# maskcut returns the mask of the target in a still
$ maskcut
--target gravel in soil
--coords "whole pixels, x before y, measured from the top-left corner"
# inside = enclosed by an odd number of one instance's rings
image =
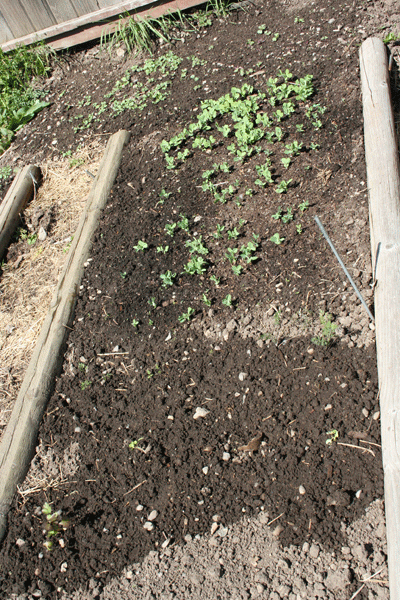
[[[347,546],[352,524],[383,492],[374,332],[317,229],[312,216],[320,215],[368,302],[372,298],[361,114],[353,41],[362,38],[357,25],[369,26],[356,5],[325,2],[300,8],[256,5],[195,34],[181,35],[184,42],[168,47],[168,66],[161,60],[150,67],[138,59],[106,71],[93,48],[52,88],[56,104],[36,125],[38,134],[50,135],[62,151],[90,134],[81,126],[86,118],[103,132],[127,127],[133,134],[96,235],[81,287],[65,361],[39,435],[39,446],[28,479],[16,500],[1,553],[2,596],[40,592],[49,599],[87,587],[95,598],[131,564],[155,559],[173,545],[200,543],[205,534],[233,541],[235,528],[272,524],[276,547],[291,548],[297,562],[305,559],[301,552],[326,552],[331,558]],[[256,149],[240,159],[227,145],[239,139],[230,111],[209,119],[204,137],[212,145],[194,148],[190,139],[166,152],[177,164],[169,170],[160,142],[173,140],[203,113],[202,100],[228,98],[231,104],[239,99],[252,107],[246,134],[257,129],[257,115],[267,115],[273,124],[273,142],[264,131]],[[268,79],[277,76],[275,85],[281,86],[313,74],[314,95],[301,99],[292,94],[293,112],[285,121],[277,112],[283,101],[271,106]],[[257,582],[275,600],[293,593],[273,579]],[[105,102],[105,90],[114,89],[113,107],[90,119],[89,104]],[[144,107],[116,114],[115,103],[138,104],[138,89],[146,99]],[[181,597],[186,591],[155,589],[142,597]],[[171,84],[154,105],[148,91],[167,79]],[[353,593],[358,587],[352,570],[338,594]],[[384,549],[380,546],[372,564],[384,564]],[[303,145],[299,152],[284,152],[296,139]],[[343,32],[343,42],[332,43],[333,28]],[[268,183],[263,164],[270,168],[274,183]],[[282,181],[290,181],[286,191],[275,193]],[[51,505],[50,522],[43,513],[47,501]],[[33,134],[28,144],[34,151],[38,142]],[[119,94],[127,85],[131,96]],[[365,539],[359,552],[368,553]],[[53,541],[51,552],[42,544]],[[291,157],[287,168],[280,159]]]

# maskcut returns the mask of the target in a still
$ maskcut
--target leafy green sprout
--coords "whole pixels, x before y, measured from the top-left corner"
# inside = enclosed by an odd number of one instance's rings
[[[129,448],[129,449],[133,450],[137,448],[138,448],[139,443],[145,438],[141,437],[136,440],[131,441],[128,446]]]
[[[232,307],[233,306],[233,302],[231,294],[227,294],[227,296],[222,300],[222,304],[228,307]]]
[[[225,227],[220,225],[221,224],[217,224],[217,231],[213,233],[213,237],[216,239],[218,239],[222,238],[222,234],[225,229]]]
[[[236,262],[238,250],[238,248],[228,248],[225,253],[225,256],[231,264],[235,264]]]
[[[298,207],[302,213],[309,208],[309,201],[307,200],[305,200],[301,202]]]
[[[171,273],[173,272],[169,270],[165,273],[160,275],[160,277],[162,281],[162,286],[165,287],[172,286],[173,284],[173,280],[176,276],[176,273]]]
[[[292,181],[292,179],[290,179],[286,181],[285,180],[281,180],[277,187],[275,188],[275,192],[280,194],[285,193],[286,193]]]
[[[6,179],[11,176],[12,170],[11,166],[4,166],[0,168],[0,180],[2,179]]]
[[[298,235],[299,233],[299,235],[303,232],[301,223],[297,223],[299,224],[296,224],[296,231]]]
[[[50,552],[53,546],[53,541],[52,539],[61,534],[68,528],[69,524],[69,520],[65,519],[61,517],[62,513],[61,510],[53,512],[51,506],[48,502],[44,502],[42,509],[42,514],[45,515],[46,519],[45,531],[47,539],[43,544],[46,549]]]
[[[161,246],[157,246],[157,253],[167,254],[166,253],[168,252],[169,248],[169,246],[168,245],[164,246],[160,245]]]
[[[177,224],[175,223],[170,223],[172,224],[167,223],[164,228],[164,229],[169,236],[172,237],[174,236],[175,228],[176,230]]]
[[[157,307],[157,303],[155,297],[151,297],[148,301],[148,304],[154,309],[158,308]]]
[[[80,381],[80,386],[82,391],[86,390],[88,388],[92,385],[92,382],[90,380],[86,380],[81,382]]]
[[[88,368],[84,363],[80,362],[78,365],[79,372],[80,371],[82,371],[87,372]]]
[[[210,299],[207,296],[208,289],[206,292],[202,294],[202,300],[205,305],[209,307],[210,307],[212,303]]]
[[[244,268],[240,265],[232,265],[232,267],[231,267],[234,274],[238,276],[239,275],[240,275],[243,269]]]
[[[238,238],[240,234],[236,227],[232,230],[228,230],[227,235],[228,233],[228,239],[236,239]]]
[[[272,236],[270,237],[270,241],[277,245],[281,245],[285,238],[279,236],[281,235],[277,232]]]
[[[120,272],[120,275],[122,279],[126,279],[127,275],[127,273],[125,270],[124,272]]]
[[[336,442],[339,437],[339,434],[337,430],[335,429],[333,429],[325,433],[327,434],[325,435],[329,436],[327,440],[326,441],[326,445],[332,445],[332,443]]]
[[[144,251],[144,250],[148,248],[148,244],[145,242],[141,240],[139,240],[136,246],[133,247],[136,252],[142,251],[143,253]]]
[[[181,220],[177,224],[178,227],[183,230],[189,233],[189,221],[187,217],[185,215],[181,214],[180,213]]]
[[[206,271],[207,263],[202,256],[193,256],[185,266],[184,264],[184,273],[192,275],[196,274],[200,275]]]
[[[216,285],[214,286],[218,287],[220,283],[220,278],[218,278],[214,275],[211,275],[210,277],[210,281],[211,281]]]
[[[282,157],[281,160],[281,162],[286,169],[290,166],[291,162],[291,158],[289,157]]]
[[[180,323],[184,323],[186,321],[190,321],[195,312],[193,308],[189,307],[186,313],[184,313],[178,317],[178,319]]]
[[[313,337],[311,340],[315,345],[324,347],[328,347],[334,339],[336,335],[337,326],[338,325],[332,322],[332,315],[321,310],[319,314],[319,319],[321,327],[321,335]]]
[[[281,207],[278,207],[277,212],[271,216],[275,220],[280,220],[282,216],[283,212]]]
[[[290,206],[287,210],[285,215],[282,215],[282,222],[286,224],[292,221],[294,218],[293,214],[292,209]]]
[[[139,324],[139,320],[135,318],[132,321],[131,325],[135,328],[137,328],[137,327]]]

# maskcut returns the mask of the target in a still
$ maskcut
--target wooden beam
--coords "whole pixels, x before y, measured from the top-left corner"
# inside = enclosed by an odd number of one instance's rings
[[[8,424],[4,433],[0,447],[0,542],[4,536],[6,530],[7,514],[18,486],[23,480],[28,470],[30,462],[34,454],[39,426],[54,385],[54,379],[61,367],[63,359],[63,349],[68,331],[73,323],[73,315],[77,294],[84,269],[84,263],[88,258],[92,237],[114,181],[119,167],[124,146],[128,142],[130,133],[121,130],[110,138],[87,201],[86,206],[70,249],[47,315],[24,378]]]
[[[56,49],[66,48],[84,42],[99,38],[111,22],[111,32],[115,28],[120,14],[129,13],[134,11],[137,19],[154,11],[154,15],[160,16],[167,13],[185,9],[197,5],[204,4],[204,0],[170,0],[166,2],[143,0],[125,0],[116,5],[99,10],[53,26],[1,44],[1,49],[5,52],[9,51],[20,45],[28,45],[43,40]],[[62,38],[66,38],[69,43],[61,43]],[[69,35],[71,31],[76,33]],[[86,38],[84,33],[86,30]]]
[[[360,65],[363,103],[365,150],[369,199],[372,261],[375,281],[375,307],[376,339],[380,402],[382,447],[384,477],[390,596],[391,600],[400,600],[400,173],[398,148],[390,96],[390,84],[386,48],[379,38],[369,38],[362,45],[360,51]]]
[[[39,167],[31,165],[27,165],[16,176],[4,198],[0,206],[0,260],[12,237],[19,221],[19,215],[33,195],[36,186],[39,182],[41,175]]]

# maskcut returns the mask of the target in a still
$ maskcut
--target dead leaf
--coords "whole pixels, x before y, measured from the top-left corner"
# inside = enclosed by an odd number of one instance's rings
[[[250,440],[247,445],[242,446],[238,448],[238,451],[245,452],[253,452],[258,450],[260,446],[263,434],[259,433],[257,436]]]

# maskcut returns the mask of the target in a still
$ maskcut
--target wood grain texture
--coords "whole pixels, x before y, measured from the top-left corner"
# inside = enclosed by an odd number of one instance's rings
[[[400,174],[397,142],[390,96],[390,86],[386,46],[377,38],[369,38],[362,45],[360,52],[360,65],[363,103],[365,150],[369,198],[372,262],[376,278],[375,299],[376,340],[380,397],[383,464],[384,472],[390,595],[391,600],[400,600]]]
[[[27,165],[18,173],[3,200],[0,206],[0,260],[13,235],[19,221],[19,215],[35,192],[35,186],[38,184],[41,174],[39,167],[31,165]]]
[[[21,388],[0,446],[0,542],[4,536],[6,527],[7,514],[18,485],[23,481],[34,453],[40,423],[54,384],[54,378],[61,368],[63,356],[63,350],[69,328],[73,322],[73,315],[77,294],[84,269],[84,263],[88,257],[91,245],[91,240],[117,173],[125,144],[128,142],[130,133],[121,130],[110,138],[87,202],[56,289],[33,354],[22,383]]]

